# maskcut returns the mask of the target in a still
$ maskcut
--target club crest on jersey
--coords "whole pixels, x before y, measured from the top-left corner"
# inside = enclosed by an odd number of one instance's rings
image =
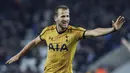
[[[50,40],[54,40],[53,37],[49,37]]]
[[[68,51],[67,45],[65,44],[63,44],[60,48],[58,44],[54,44],[50,43],[49,46],[49,50],[58,51],[62,52],[63,51]]]

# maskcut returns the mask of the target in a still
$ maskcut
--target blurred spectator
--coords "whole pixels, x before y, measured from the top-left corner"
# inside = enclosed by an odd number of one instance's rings
[[[97,71],[94,73],[108,73],[107,70],[106,70],[103,68],[99,68],[95,70]]]
[[[39,47],[40,60],[40,63],[38,67],[40,72],[40,73],[44,73],[44,68],[46,60],[47,52],[47,47],[44,42],[44,46],[42,43],[42,46]]]
[[[122,37],[121,42],[128,50],[130,53],[130,45],[129,41],[124,38],[123,39]]]
[[[21,72],[24,73],[28,70],[28,68],[33,72],[37,72],[36,64],[36,60],[37,61],[35,57],[33,55],[31,50],[30,52],[28,52],[26,56],[22,58],[21,62],[20,67]],[[32,30],[30,29],[28,29],[28,31],[25,36],[25,39],[22,41],[21,46],[24,47],[27,43],[33,39],[34,35]]]

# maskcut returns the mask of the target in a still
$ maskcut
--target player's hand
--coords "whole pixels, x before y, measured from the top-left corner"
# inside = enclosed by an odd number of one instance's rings
[[[118,30],[121,28],[125,21],[125,20],[124,16],[119,16],[116,21],[115,23],[112,19],[112,24],[115,29]]]
[[[16,55],[14,56],[6,62],[6,64],[10,64],[18,60],[20,58],[18,57],[20,56]]]

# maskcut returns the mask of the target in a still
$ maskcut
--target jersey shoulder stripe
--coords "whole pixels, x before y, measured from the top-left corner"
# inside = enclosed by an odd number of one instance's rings
[[[67,29],[72,30],[81,31],[85,31],[87,30],[81,27],[79,27],[69,26],[69,28]]]
[[[56,25],[50,25],[52,26],[48,26],[44,28],[40,34],[40,38],[42,41],[45,35],[44,34],[48,32],[46,31],[51,31],[55,29]]]
[[[56,26],[57,25],[50,25],[52,26],[48,26],[43,29],[41,35],[40,33],[41,37],[45,32],[52,30],[54,30]]]

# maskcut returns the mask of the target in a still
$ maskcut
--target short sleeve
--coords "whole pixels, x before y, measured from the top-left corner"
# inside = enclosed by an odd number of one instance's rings
[[[39,35],[41,40],[45,40],[45,36],[46,38],[45,34],[48,28],[49,27],[45,27],[40,34],[41,35]]]
[[[82,28],[83,27],[78,27],[77,29],[76,36],[78,40],[83,39],[85,38],[84,34],[85,34],[86,29]]]

